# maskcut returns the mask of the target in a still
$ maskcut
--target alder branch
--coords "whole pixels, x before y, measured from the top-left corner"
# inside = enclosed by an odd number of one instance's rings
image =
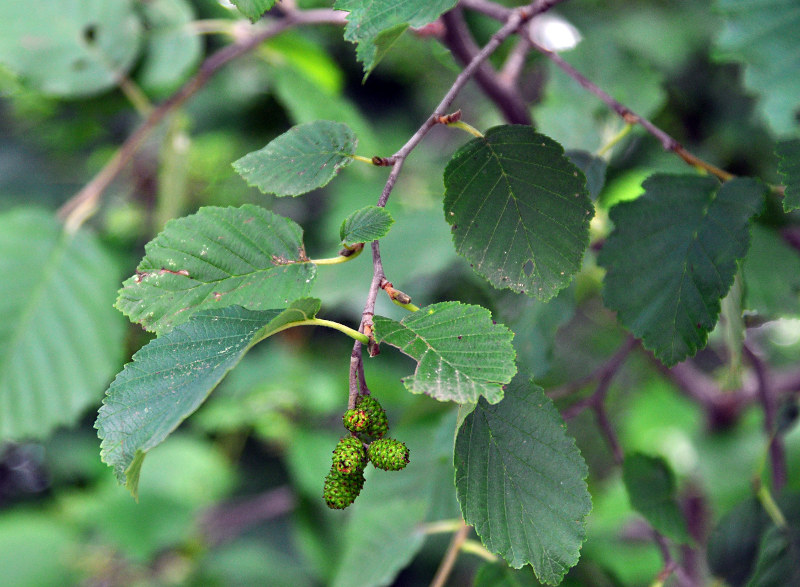
[[[238,58],[251,52],[266,40],[296,26],[306,25],[327,24],[345,25],[346,13],[327,9],[312,10],[293,12],[282,18],[271,22],[265,27],[255,27],[254,32],[212,54],[200,66],[198,72],[173,94],[152,111],[136,131],[129,136],[109,161],[93,179],[59,209],[58,216],[64,222],[67,231],[74,232],[94,213],[104,192],[130,161],[146,139],[163,119],[178,108],[205,85],[223,66]]]

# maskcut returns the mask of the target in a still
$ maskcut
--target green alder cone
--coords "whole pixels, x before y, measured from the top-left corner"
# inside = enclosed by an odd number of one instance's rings
[[[363,445],[359,439],[352,437],[345,437],[340,440],[333,452],[333,468],[341,474],[352,475],[360,474],[365,468],[367,459],[365,450]]]
[[[368,452],[369,459],[375,467],[389,471],[396,471],[405,468],[409,461],[409,450],[404,443],[392,438],[378,439],[369,445]]]
[[[332,468],[324,480],[323,496],[328,507],[332,509],[344,509],[353,503],[363,487],[365,479],[362,471],[354,475],[343,474]]]
[[[367,414],[368,420],[368,424],[363,432],[375,438],[382,438],[389,430],[388,419],[385,411],[378,401],[372,396],[363,396],[357,401],[356,409],[362,410]]]
[[[343,424],[346,429],[353,433],[365,433],[369,423],[369,417],[365,411],[361,409],[348,409],[343,415]]]

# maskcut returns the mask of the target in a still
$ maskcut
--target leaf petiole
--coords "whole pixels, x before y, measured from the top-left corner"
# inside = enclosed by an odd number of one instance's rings
[[[337,330],[358,341],[364,344],[368,344],[370,340],[368,336],[340,323],[334,321],[316,318],[290,322],[274,330],[270,331],[269,335],[297,326],[325,326]]]
[[[402,303],[396,299],[392,299],[392,302],[397,305],[411,312],[417,312],[420,308],[412,303]]]
[[[482,133],[472,126],[465,122],[461,120],[456,121],[447,123],[447,127],[448,126],[459,128],[476,137],[481,138],[485,137]]]
[[[369,158],[358,155],[352,154],[348,156],[354,160],[365,163],[371,166],[375,165],[372,158]]]
[[[311,259],[309,262],[316,265],[332,265],[344,263],[353,259],[359,256],[363,250],[363,246],[359,247],[354,247],[351,249],[344,249],[349,251],[349,255],[343,255],[341,254],[337,257],[321,259]]]
[[[595,155],[601,157],[605,155],[625,137],[630,133],[634,126],[632,123],[626,123],[624,127],[605,144],[596,151]]]

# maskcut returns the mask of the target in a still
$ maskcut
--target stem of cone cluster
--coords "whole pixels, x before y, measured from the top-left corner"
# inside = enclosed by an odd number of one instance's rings
[[[366,335],[340,323],[334,321],[316,318],[291,322],[269,333],[272,334],[297,326],[323,326],[337,330],[358,341],[364,344],[368,344],[370,339]]]
[[[446,125],[453,127],[459,128],[472,135],[479,138],[483,138],[484,137],[483,133],[482,133],[472,126],[467,123],[463,121],[459,120],[459,121],[449,123]]]

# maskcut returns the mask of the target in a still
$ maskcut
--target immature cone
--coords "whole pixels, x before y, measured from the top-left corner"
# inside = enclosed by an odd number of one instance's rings
[[[323,496],[328,506],[333,509],[344,509],[353,503],[363,487],[365,479],[362,472],[353,475],[340,473],[333,467],[326,477],[324,483]]]
[[[365,432],[369,424],[369,417],[365,411],[361,409],[348,409],[343,415],[343,424],[346,429],[354,433]]]
[[[349,475],[360,474],[364,469],[366,465],[366,452],[360,440],[353,437],[345,437],[340,440],[333,452],[333,469],[342,474]]]
[[[376,440],[369,445],[368,450],[368,457],[375,467],[389,471],[396,471],[405,468],[409,461],[409,451],[405,444],[395,439],[389,438]]]
[[[380,403],[373,396],[362,396],[358,401],[355,409],[364,411],[368,417],[368,423],[364,432],[370,436],[376,438],[380,438],[386,434],[389,428],[387,415]]]

